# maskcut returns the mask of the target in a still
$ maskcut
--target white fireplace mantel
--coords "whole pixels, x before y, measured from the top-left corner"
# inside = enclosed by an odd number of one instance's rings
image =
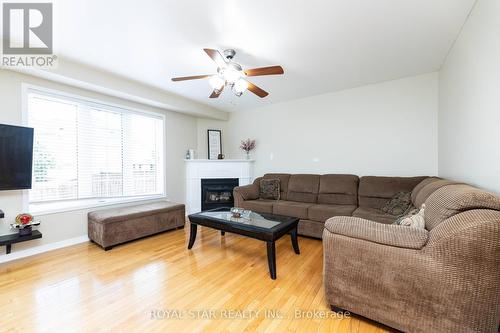
[[[201,179],[234,178],[239,178],[239,186],[248,185],[253,181],[253,164],[254,160],[232,159],[215,160],[201,159],[195,159],[191,160],[185,160],[186,164],[186,209],[188,214],[195,213],[201,211]]]

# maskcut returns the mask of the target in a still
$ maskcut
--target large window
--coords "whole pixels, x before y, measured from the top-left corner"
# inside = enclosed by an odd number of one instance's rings
[[[30,206],[33,211],[68,207],[126,201],[164,195],[164,169],[163,164],[164,118],[158,115],[142,113],[68,96],[28,89],[27,96],[28,126],[35,128],[33,179],[33,186],[29,193]]]

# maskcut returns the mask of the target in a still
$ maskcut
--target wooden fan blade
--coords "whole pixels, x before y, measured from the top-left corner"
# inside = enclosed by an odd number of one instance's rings
[[[268,66],[270,67],[266,67],[250,69],[244,71],[247,77],[248,76],[254,76],[271,75],[275,75],[284,74],[284,69],[280,66]]]
[[[221,94],[224,88],[224,86],[218,91],[214,89],[212,93],[209,97],[210,98],[218,98]]]
[[[217,65],[217,66],[221,68],[226,66],[227,64],[224,58],[220,53],[219,51],[212,49],[204,49],[204,50],[207,54]]]
[[[263,98],[267,96],[268,94],[269,93],[265,91],[252,83],[247,81],[248,83],[248,90],[260,97]]]
[[[180,77],[172,78],[171,80],[175,82],[180,81],[191,80],[207,78],[211,77],[213,75],[198,75],[196,76],[192,76]]]

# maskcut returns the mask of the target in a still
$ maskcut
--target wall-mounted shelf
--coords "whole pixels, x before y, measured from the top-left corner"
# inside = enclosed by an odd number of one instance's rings
[[[41,232],[37,230],[33,230],[31,235],[21,236],[18,233],[1,236],[0,237],[0,246],[6,246],[6,254],[9,254],[11,252],[11,248],[12,244],[31,240],[36,239],[42,238],[42,234]]]

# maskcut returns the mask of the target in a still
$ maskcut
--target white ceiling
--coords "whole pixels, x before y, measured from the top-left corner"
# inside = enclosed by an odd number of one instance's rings
[[[59,56],[107,71],[178,94],[223,110],[230,111],[253,108],[269,104],[438,70],[476,0],[259,0],[247,1],[225,0],[141,0],[56,0],[55,5],[55,51]],[[203,48],[234,48],[238,51],[235,61],[247,68],[281,64],[286,75],[251,78],[251,81],[270,93],[268,97],[261,99],[247,91],[240,99],[227,91],[218,99],[208,99],[211,90],[206,80],[171,83],[170,77],[214,73],[217,68],[204,52]]]

